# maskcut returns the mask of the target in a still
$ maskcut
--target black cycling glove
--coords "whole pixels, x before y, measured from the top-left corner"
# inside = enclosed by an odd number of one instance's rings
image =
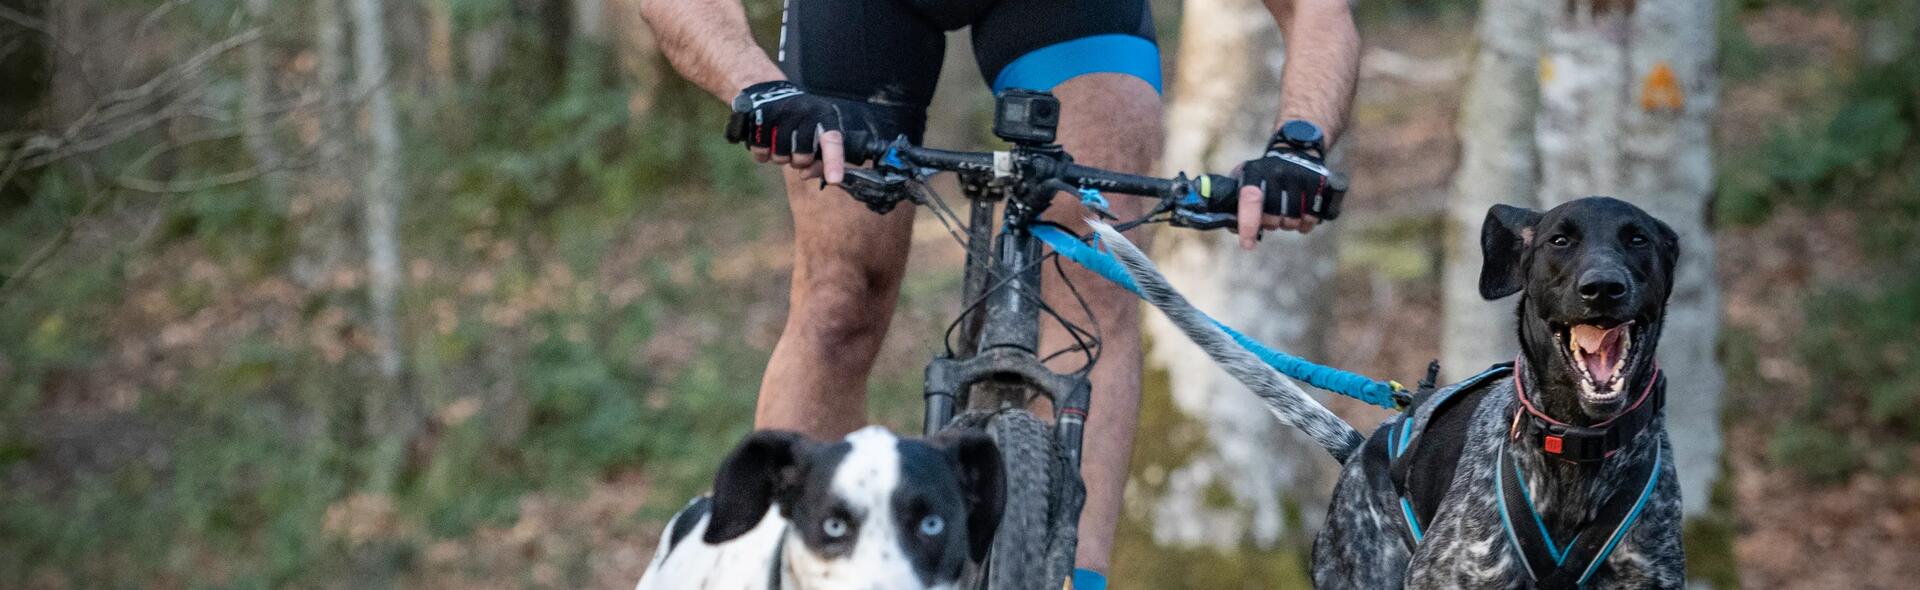
[[[1242,185],[1260,187],[1265,197],[1263,213],[1288,217],[1301,217],[1304,213],[1327,221],[1339,216],[1341,200],[1347,187],[1345,179],[1330,171],[1324,163],[1324,144],[1320,130],[1308,122],[1296,120],[1288,122],[1275,132],[1263,157],[1245,162],[1241,169]]]
[[[873,127],[866,103],[810,94],[788,81],[779,80],[759,83],[747,87],[734,99],[726,136],[729,141],[767,149],[777,155],[809,154],[817,152],[819,135],[827,131],[863,130],[868,132]]]

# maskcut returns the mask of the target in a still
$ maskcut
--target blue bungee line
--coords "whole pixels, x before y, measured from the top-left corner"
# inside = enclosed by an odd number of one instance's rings
[[[1269,347],[1209,317],[1212,322],[1238,343],[1279,372],[1318,388],[1354,398],[1369,404],[1393,410],[1401,409],[1395,400],[1395,393],[1401,388],[1396,382],[1375,380],[1362,375],[1314,363]],[[1061,255],[1138,295],[1140,290],[1118,260],[1088,244],[1076,236],[1056,226],[1035,224],[1028,228],[1031,232]]]

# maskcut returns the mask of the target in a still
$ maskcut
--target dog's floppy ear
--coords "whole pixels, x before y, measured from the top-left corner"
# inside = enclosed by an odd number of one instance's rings
[[[1505,297],[1521,290],[1523,282],[1521,261],[1527,248],[1534,238],[1535,227],[1542,217],[1540,212],[1525,208],[1496,204],[1489,211],[1482,227],[1481,244],[1483,252],[1483,264],[1479,285],[1481,296],[1489,300]]]
[[[958,468],[956,474],[967,503],[967,526],[970,553],[973,561],[981,561],[986,557],[1004,509],[1005,495],[1002,460],[996,444],[986,435],[976,432],[951,432],[938,436],[939,442]]]
[[[1656,218],[1652,221],[1659,232],[1659,237],[1662,242],[1662,255],[1670,285],[1672,275],[1675,271],[1678,258],[1681,252],[1679,236],[1668,224]]]
[[[761,431],[751,435],[737,447],[722,465],[715,478],[712,517],[702,539],[709,544],[723,543],[745,534],[758,525],[777,496],[798,484],[800,477],[799,459],[807,446],[812,444],[796,433],[781,431]]]

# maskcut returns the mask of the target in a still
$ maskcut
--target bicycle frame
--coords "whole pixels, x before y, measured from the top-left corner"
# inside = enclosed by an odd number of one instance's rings
[[[929,436],[941,430],[961,408],[991,409],[1005,407],[1025,407],[1029,399],[1011,399],[1005,395],[974,395],[976,386],[990,386],[997,391],[1034,391],[1046,396],[1055,409],[1054,434],[1056,444],[1077,471],[1080,463],[1084,422],[1090,403],[1090,383],[1084,375],[1061,375],[1044,366],[1038,353],[1040,309],[1030,298],[1040,294],[1041,244],[1027,229],[1038,213],[1014,195],[1025,188],[996,185],[977,175],[962,175],[961,184],[970,205],[969,243],[963,280],[964,302],[983,302],[960,321],[959,346],[951,356],[935,357],[925,369],[925,431]],[[995,203],[1006,203],[999,234],[993,233]]]

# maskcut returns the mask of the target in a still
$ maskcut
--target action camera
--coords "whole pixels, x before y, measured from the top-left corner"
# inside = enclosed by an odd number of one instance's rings
[[[1052,144],[1055,140],[1061,110],[1059,100],[1048,92],[1020,89],[1009,89],[997,99],[993,131],[997,137],[1016,144],[1031,145],[1041,145]]]

